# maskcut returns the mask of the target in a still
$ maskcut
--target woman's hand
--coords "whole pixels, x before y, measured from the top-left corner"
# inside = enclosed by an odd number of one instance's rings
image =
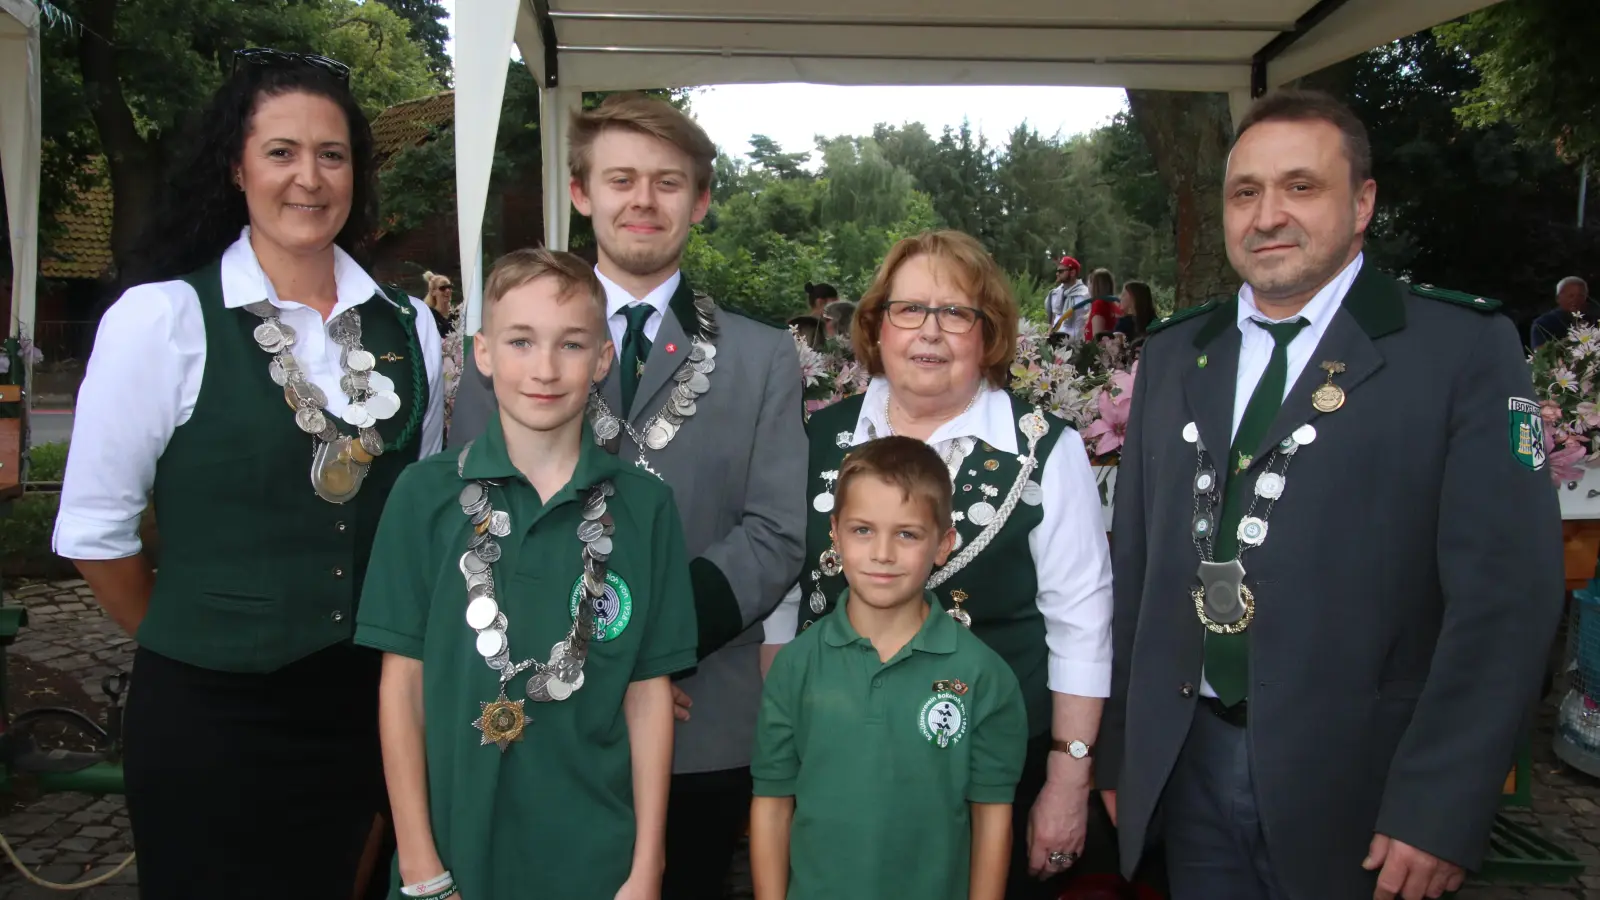
[[[637,876],[632,876],[624,883],[615,896],[615,900],[660,900],[660,879],[659,875],[654,878],[644,878]]]
[[[1075,860],[1082,855],[1085,844],[1089,781],[1086,776],[1080,780],[1069,777],[1048,779],[1030,812],[1028,846],[1029,872],[1036,878],[1043,879],[1051,877],[1071,867],[1052,864],[1049,859],[1053,853],[1067,853]]]

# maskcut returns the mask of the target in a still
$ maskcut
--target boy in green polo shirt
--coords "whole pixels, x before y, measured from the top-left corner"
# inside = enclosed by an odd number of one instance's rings
[[[823,566],[842,565],[849,597],[779,652],[767,677],[757,734],[750,846],[757,900],[911,897],[927,900],[998,900],[1004,895],[1011,837],[1011,801],[1023,764],[1028,724],[1019,685],[1008,664],[934,604],[924,587],[935,564],[943,564],[953,548],[950,481],[944,461],[922,441],[894,436],[856,447],[839,468],[832,521],[835,546]]]
[[[392,898],[627,900],[657,897],[664,864],[664,832],[673,742],[671,674],[695,666],[697,634],[687,559],[677,512],[667,485],[599,448],[583,414],[592,385],[604,379],[614,354],[605,319],[605,295],[591,268],[571,254],[522,249],[497,261],[485,288],[484,323],[472,346],[479,369],[492,376],[499,412],[475,444],[416,463],[400,476],[381,519],[358,613],[357,642],[384,651],[379,722],[398,848]]]

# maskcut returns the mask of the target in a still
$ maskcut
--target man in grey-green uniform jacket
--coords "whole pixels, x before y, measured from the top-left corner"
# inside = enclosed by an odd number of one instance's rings
[[[1528,371],[1514,327],[1487,299],[1403,284],[1376,271],[1361,249],[1376,193],[1365,129],[1349,110],[1325,95],[1283,91],[1264,98],[1245,116],[1229,160],[1223,198],[1229,257],[1246,282],[1237,297],[1173,317],[1151,332],[1140,363],[1116,488],[1113,552],[1115,609],[1113,685],[1099,740],[1098,784],[1114,789],[1123,867],[1131,874],[1154,841],[1164,841],[1173,898],[1419,898],[1455,888],[1484,855],[1499,794],[1537,689],[1562,601],[1561,528]]]

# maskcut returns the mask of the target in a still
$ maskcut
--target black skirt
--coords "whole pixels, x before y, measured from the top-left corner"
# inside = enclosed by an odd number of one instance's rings
[[[125,719],[126,791],[142,900],[245,900],[291,896],[305,900],[350,900],[359,860],[385,796],[376,721],[381,655],[341,643],[265,675],[221,672],[188,665],[140,648],[135,655]]]

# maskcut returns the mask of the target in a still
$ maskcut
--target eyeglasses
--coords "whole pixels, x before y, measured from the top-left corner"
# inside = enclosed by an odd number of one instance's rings
[[[985,318],[984,314],[976,308],[961,305],[933,306],[907,301],[891,301],[886,304],[889,322],[896,327],[909,330],[922,328],[930,313],[935,315],[935,320],[942,332],[953,334],[969,333],[977,323]]]
[[[286,68],[298,65],[308,65],[333,75],[348,85],[351,70],[349,66],[337,60],[324,56],[312,54],[304,54],[268,48],[244,48],[233,51],[233,71],[237,72],[241,64],[269,67]]]

